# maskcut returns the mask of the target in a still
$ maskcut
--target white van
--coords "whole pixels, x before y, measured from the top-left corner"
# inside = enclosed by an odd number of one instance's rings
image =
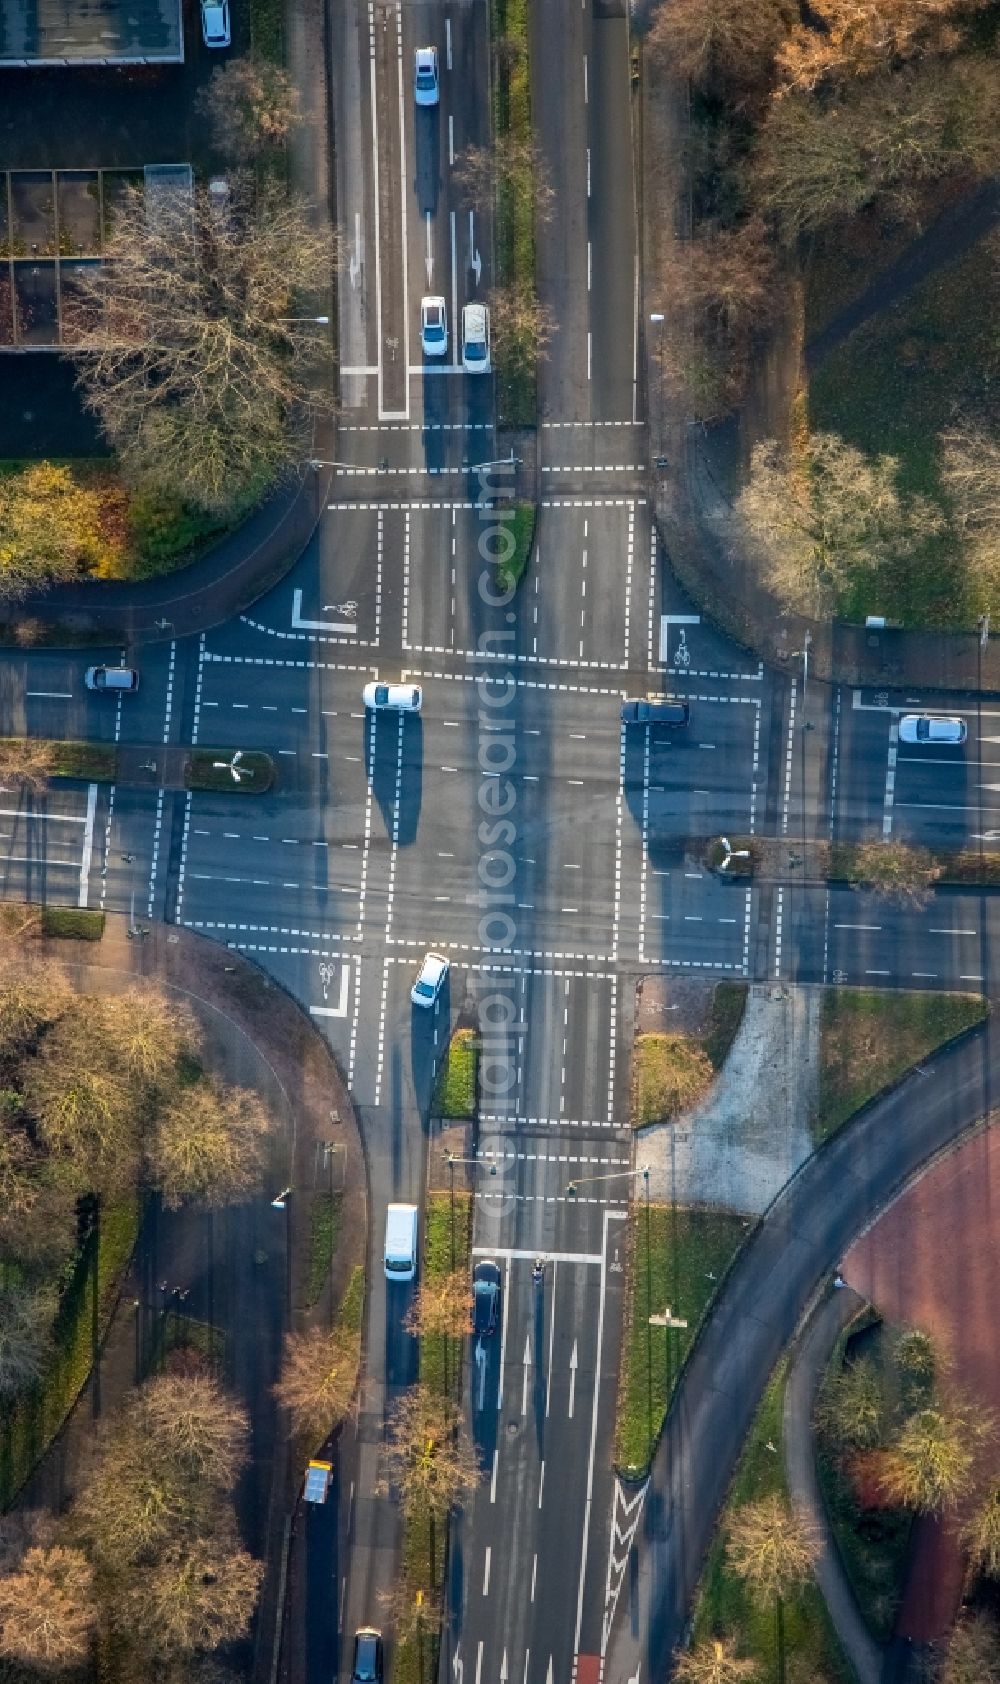
[[[392,1203],[387,1210],[384,1251],[384,1267],[386,1278],[391,1281],[409,1281],[415,1278],[417,1266],[418,1206],[412,1204]]]

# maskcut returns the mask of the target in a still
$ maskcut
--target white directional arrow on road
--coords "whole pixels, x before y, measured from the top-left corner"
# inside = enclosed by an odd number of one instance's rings
[[[574,1341],[570,1362],[570,1385],[568,1415],[572,1420],[574,1411],[576,1372],[578,1364],[577,1343],[575,1339]]]
[[[474,212],[470,209],[469,214],[469,263],[475,274],[477,287],[479,285],[481,276],[481,258],[475,244],[474,223]]]
[[[546,1677],[546,1684],[553,1684],[553,1662],[551,1654],[550,1656]]]
[[[431,219],[431,212],[427,211],[425,215],[426,247],[425,263],[427,274],[428,286],[432,282],[434,262],[431,248],[432,242]]]
[[[505,1684],[508,1677],[508,1673],[507,1652],[504,1648],[499,1675],[500,1680],[500,1684]]]
[[[355,230],[354,249],[351,255],[349,270],[352,289],[356,287],[361,268],[361,248],[360,213],[355,213]]]
[[[530,1336],[526,1334],[524,1354],[524,1373],[522,1397],[522,1416],[526,1415],[527,1411],[531,1359]]]
[[[453,1657],[453,1675],[455,1680],[455,1684],[463,1684],[463,1680],[464,1664],[460,1657],[460,1642]]]
[[[486,1353],[481,1337],[476,1344],[474,1356],[476,1364],[479,1369],[479,1388],[477,1406],[477,1410],[482,1411],[484,1404],[485,1381],[486,1375]]]

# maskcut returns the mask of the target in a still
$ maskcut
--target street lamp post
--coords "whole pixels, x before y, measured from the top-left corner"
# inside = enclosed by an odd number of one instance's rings
[[[450,1212],[451,1234],[451,1264],[453,1271],[455,1266],[455,1217],[454,1194],[454,1169],[457,1164],[482,1167],[482,1160],[478,1157],[470,1158],[459,1156],[450,1151],[446,1151],[445,1156],[450,1175]],[[496,1163],[492,1162],[489,1167],[489,1175],[494,1178],[497,1174],[497,1168]]]

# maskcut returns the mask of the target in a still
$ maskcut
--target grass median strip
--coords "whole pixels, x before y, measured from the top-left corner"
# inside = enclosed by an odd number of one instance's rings
[[[496,190],[496,256],[498,291],[507,299],[502,322],[494,322],[494,361],[497,375],[498,409],[504,424],[515,428],[535,426],[537,411],[537,344],[534,330],[529,325],[536,296],[535,267],[535,163],[530,84],[530,29],[528,0],[493,0],[492,15],[494,54],[494,135],[497,154],[506,160],[498,174]]]
[[[455,1030],[447,1048],[436,1081],[431,1110],[433,1115],[451,1119],[471,1119],[476,1111],[479,1047],[475,1031],[469,1027]]]
[[[247,794],[263,794],[273,786],[275,767],[271,756],[262,750],[235,751],[231,749],[196,748],[192,751],[186,767],[185,780],[188,789],[195,790]]]
[[[943,1044],[984,1020],[989,1006],[980,996],[969,994],[839,989],[828,990],[823,999],[818,1106],[812,1129],[817,1145],[836,1131],[862,1106]]]
[[[744,1217],[714,1209],[692,1209],[637,1202],[630,1217],[626,1311],[616,1429],[616,1463],[622,1469],[636,1474],[648,1466],[662,1427],[673,1388],[698,1327],[726,1269],[748,1232]],[[668,1314],[677,1325],[650,1325],[649,1316]]]
[[[6,779],[31,787],[42,787],[51,778],[64,778],[92,782],[114,782],[117,772],[118,754],[114,743],[52,740],[30,737],[0,738],[0,781]]]
[[[535,504],[519,500],[507,511],[502,511],[504,533],[509,534],[513,547],[508,558],[499,560],[496,569],[496,583],[498,591],[515,590],[524,575],[530,558],[534,535],[536,516]]]

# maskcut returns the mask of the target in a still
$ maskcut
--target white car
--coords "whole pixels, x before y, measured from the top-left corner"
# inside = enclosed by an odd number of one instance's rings
[[[449,973],[449,963],[448,958],[430,951],[423,960],[420,971],[411,991],[411,1002],[415,1005],[428,1008],[435,1004],[443,988]]]
[[[385,709],[408,712],[419,712],[422,704],[422,691],[419,686],[371,682],[363,688],[364,707],[375,710]]]
[[[420,333],[423,352],[428,357],[441,357],[446,355],[448,347],[448,336],[446,300],[439,296],[424,296],[421,305],[421,322]]]
[[[231,43],[229,0],[201,0],[201,19],[203,39],[207,48],[228,48]]]
[[[415,53],[414,90],[415,104],[420,107],[433,107],[439,103],[439,74],[437,49],[431,46],[417,48]]]
[[[960,745],[967,740],[967,726],[965,721],[955,717],[926,715],[904,715],[899,722],[899,739],[902,743],[920,745],[927,744]]]
[[[95,692],[134,693],[139,688],[139,677],[135,669],[124,667],[91,666],[85,670],[84,681],[87,689]]]
[[[487,306],[471,303],[464,307],[462,315],[462,366],[465,372],[488,374],[491,370],[489,324],[489,316]]]

